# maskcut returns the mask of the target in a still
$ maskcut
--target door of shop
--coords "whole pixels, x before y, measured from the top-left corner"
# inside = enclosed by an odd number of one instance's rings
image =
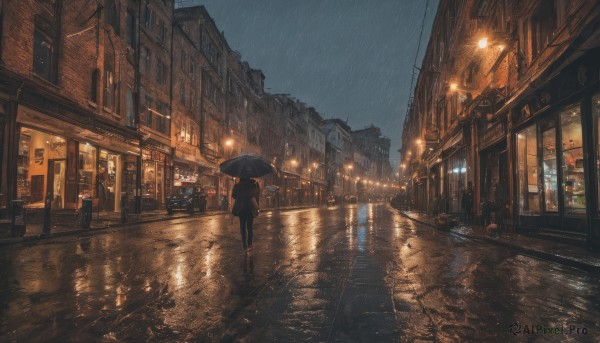
[[[64,209],[64,203],[65,178],[66,170],[66,159],[58,159],[54,160],[48,160],[48,173],[47,184],[46,189],[48,194],[52,200],[52,209]]]

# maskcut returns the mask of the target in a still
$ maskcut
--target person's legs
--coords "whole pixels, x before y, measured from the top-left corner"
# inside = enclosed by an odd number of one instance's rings
[[[249,214],[247,218],[247,241],[248,247],[252,247],[253,239],[253,215],[251,214]]]
[[[244,250],[245,249],[247,248],[246,237],[247,239],[246,232],[247,219],[246,214],[241,213],[239,217],[240,223],[240,229],[243,246]]]

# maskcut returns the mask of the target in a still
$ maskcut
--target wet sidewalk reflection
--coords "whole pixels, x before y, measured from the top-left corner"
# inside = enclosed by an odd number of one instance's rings
[[[357,204],[353,205],[262,214],[256,219],[254,250],[250,255],[242,251],[237,220],[227,215],[195,218],[181,218],[171,221],[135,226],[94,236],[58,238],[35,245],[0,247],[0,341],[270,341],[307,340],[311,341],[498,340],[514,339],[508,328],[511,323],[550,325],[575,324],[588,330],[589,336],[566,336],[566,339],[585,340],[599,333],[600,305],[596,296],[600,293],[598,276],[515,254],[497,247],[457,238],[407,220],[385,204]]]

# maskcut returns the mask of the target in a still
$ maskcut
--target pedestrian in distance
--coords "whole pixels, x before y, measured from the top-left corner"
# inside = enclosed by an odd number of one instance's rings
[[[474,195],[473,186],[471,181],[469,181],[467,187],[463,192],[462,197],[462,201],[461,203],[464,214],[464,224],[470,224],[473,214],[473,209]]]
[[[235,201],[232,210],[232,214],[239,217],[241,237],[244,250],[251,251],[252,249],[253,237],[253,218],[258,215],[259,207],[260,188],[258,184],[255,180],[248,178],[240,178],[239,182],[234,185],[232,192],[232,197]]]

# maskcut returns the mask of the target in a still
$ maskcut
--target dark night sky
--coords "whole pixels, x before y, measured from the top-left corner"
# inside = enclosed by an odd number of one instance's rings
[[[325,118],[335,118],[348,119],[348,124],[354,129],[360,129],[371,124],[380,127],[385,135],[391,139],[390,159],[395,170],[398,166],[402,127],[408,101],[413,67],[426,0],[202,0],[195,0],[187,3],[204,5],[233,50],[237,50],[253,69],[261,69],[265,75],[265,89],[271,93],[287,93],[313,107]],[[428,7],[420,52],[417,63],[419,67],[428,41],[431,27],[439,0],[430,0]]]

